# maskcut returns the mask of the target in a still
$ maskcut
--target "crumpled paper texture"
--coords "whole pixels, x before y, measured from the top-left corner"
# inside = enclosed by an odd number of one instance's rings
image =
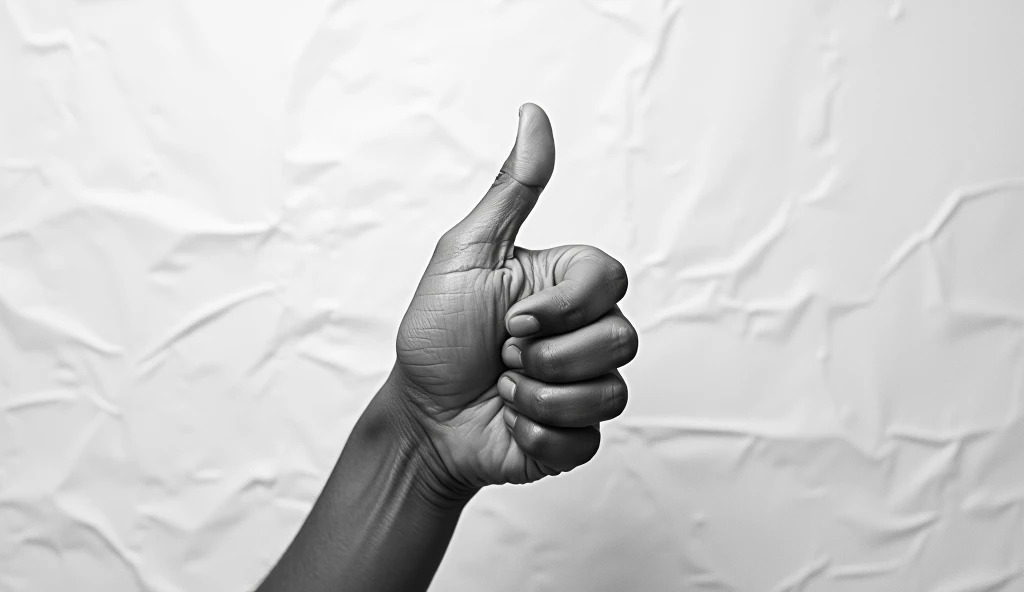
[[[1024,3],[1006,1],[488,1],[6,0],[0,11],[0,591],[237,591],[255,586],[287,545],[322,486],[355,420],[391,368],[395,330],[435,242],[485,191],[513,141],[518,104],[534,100],[552,115],[559,152],[555,176],[521,236],[521,246],[594,243],[623,261],[632,276],[622,307],[641,331],[641,354],[624,372],[632,390],[628,413],[605,427],[603,449],[592,463],[566,476],[528,486],[487,489],[469,505],[432,589],[516,591],[579,590],[1021,592],[1024,588],[1024,232]]]

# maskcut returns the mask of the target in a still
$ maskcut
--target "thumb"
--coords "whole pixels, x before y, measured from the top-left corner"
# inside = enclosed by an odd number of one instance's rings
[[[554,166],[555,150],[551,123],[545,111],[536,104],[527,103],[521,106],[516,141],[510,154],[500,170],[523,186],[534,189],[537,194],[544,188],[551,176]]]
[[[516,236],[550,178],[554,167],[555,151],[551,125],[546,113],[539,106],[528,102],[520,108],[518,131],[514,147],[502,166],[497,177],[489,190],[468,216],[452,229],[461,244],[471,244],[488,251],[485,255],[495,264],[511,256]]]

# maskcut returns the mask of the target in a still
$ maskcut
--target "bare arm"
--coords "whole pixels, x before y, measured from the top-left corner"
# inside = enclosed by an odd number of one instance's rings
[[[419,427],[403,412],[395,380],[390,376],[356,424],[336,465],[315,505],[291,545],[257,592],[415,591],[427,589],[446,549],[462,510],[474,491],[455,491],[437,478],[437,460],[431,451],[424,449]]]
[[[627,388],[617,369],[636,356],[637,333],[615,304],[625,295],[627,281],[624,267],[601,250],[578,244],[533,251],[514,246],[516,236],[551,176],[555,156],[551,124],[541,108],[528,103],[521,110],[516,144],[491,188],[477,206],[439,240],[400,327],[396,343],[397,362],[388,380],[359,421],[309,518],[258,592],[425,591],[445,551],[463,506],[483,486],[510,483],[527,483],[570,470],[592,459],[600,443],[599,423],[617,417],[626,406]]]

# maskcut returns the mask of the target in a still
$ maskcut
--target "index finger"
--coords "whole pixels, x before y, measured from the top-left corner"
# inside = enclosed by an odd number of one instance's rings
[[[614,307],[625,295],[628,285],[628,277],[622,264],[601,250],[588,246],[571,256],[560,278],[556,268],[555,285],[523,299],[512,306],[506,315],[506,328],[512,337],[536,337],[566,333],[581,328],[600,318]]]

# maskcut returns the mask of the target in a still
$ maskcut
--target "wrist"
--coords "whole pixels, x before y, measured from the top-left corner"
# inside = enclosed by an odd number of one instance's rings
[[[413,401],[409,392],[411,388],[396,367],[364,413],[365,418],[387,433],[387,437],[394,445],[398,458],[404,459],[412,472],[417,490],[425,502],[442,510],[461,509],[481,489],[464,483],[451,474],[424,423],[427,419]]]

